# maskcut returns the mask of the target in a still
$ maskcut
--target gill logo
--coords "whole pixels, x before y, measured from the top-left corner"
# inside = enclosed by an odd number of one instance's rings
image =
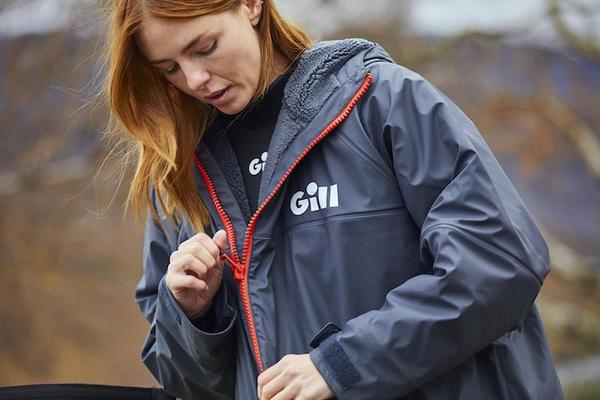
[[[290,205],[291,212],[295,215],[302,215],[310,208],[311,212],[316,211],[330,207],[339,207],[338,194],[338,185],[334,184],[330,186],[318,186],[315,182],[311,182],[307,185],[306,194],[311,197],[304,198],[304,191],[299,191],[293,194],[291,198]]]
[[[268,153],[267,152],[263,152],[259,158],[252,159],[249,165],[249,173],[252,175],[256,175],[263,171],[265,166],[268,155]]]

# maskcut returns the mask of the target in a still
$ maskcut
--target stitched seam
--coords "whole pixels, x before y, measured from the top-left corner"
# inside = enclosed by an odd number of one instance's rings
[[[285,227],[284,231],[287,232],[301,228],[304,228],[304,225],[308,226],[319,225],[329,221],[359,219],[357,218],[365,217],[382,215],[407,213],[406,208],[402,207],[394,207],[385,209],[368,211],[356,212],[350,212],[339,214],[329,216],[310,221],[300,222]],[[400,211],[397,213],[393,213],[393,211]]]
[[[389,171],[383,168],[374,160],[368,155],[355,145],[350,138],[348,138],[343,129],[340,129],[340,133],[339,137],[342,142],[351,150],[371,166],[391,183],[394,185],[397,185],[397,180],[396,182],[393,172],[392,174],[388,173]]]
[[[421,233],[421,242],[426,235],[434,230],[444,229],[448,229],[453,231],[457,233],[462,236],[466,237],[491,251],[499,255],[510,259],[523,267],[533,275],[541,286],[543,281],[537,274],[534,270],[517,258],[511,254],[506,252],[503,250],[493,246],[480,239],[468,232],[459,227],[446,223],[439,223],[431,226]]]

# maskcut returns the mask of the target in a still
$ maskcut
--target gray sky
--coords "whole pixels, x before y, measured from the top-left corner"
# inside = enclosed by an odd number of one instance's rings
[[[468,29],[475,29],[487,31],[509,30],[532,26],[534,41],[553,42],[554,37],[551,26],[544,17],[546,0],[505,0],[501,1],[485,0],[370,0],[367,8],[365,0],[330,0],[326,2],[319,0],[275,0],[283,14],[305,27],[317,38],[324,36],[336,30],[338,24],[355,23],[361,21],[372,23],[383,16],[394,18],[394,13],[410,13],[404,18],[398,14],[399,21],[408,20],[416,34],[439,36],[452,35]],[[6,7],[0,14],[0,36],[16,36],[27,33],[41,33],[60,29],[75,19],[80,26],[87,26],[90,18],[89,14],[82,15],[78,10],[82,4],[96,4],[95,0],[19,0]],[[571,20],[574,29],[588,29],[590,24],[594,26],[596,40],[600,43],[600,0],[577,0],[580,4],[595,5],[594,18]]]
[[[451,35],[459,32],[467,28],[471,28],[483,30],[502,30],[521,27],[530,21],[539,19],[544,12],[545,0],[505,0],[499,1],[465,0],[420,0],[410,2],[413,8],[412,17],[419,22],[417,26],[421,32],[439,35]]]

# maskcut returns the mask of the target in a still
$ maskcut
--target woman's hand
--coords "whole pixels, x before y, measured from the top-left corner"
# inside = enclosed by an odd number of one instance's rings
[[[289,399],[322,400],[332,398],[334,396],[327,384],[311,361],[309,354],[295,355],[291,354],[285,356],[277,363],[260,374],[257,381],[258,387],[258,396],[260,400],[285,400]]]
[[[216,232],[212,239],[204,233],[199,233],[180,244],[178,249],[171,254],[165,280],[167,286],[186,315],[191,319],[198,318],[209,308],[215,295],[220,287],[223,271],[223,262],[220,258],[220,250],[226,246],[226,234],[224,230]]]

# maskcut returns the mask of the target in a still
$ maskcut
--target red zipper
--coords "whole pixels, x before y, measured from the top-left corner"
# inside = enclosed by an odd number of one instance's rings
[[[319,142],[341,124],[368,89],[372,79],[372,74],[368,73],[358,90],[335,118],[326,128],[319,133],[296,159],[282,176],[277,184],[251,217],[246,231],[243,245],[242,258],[240,259],[237,250],[235,231],[228,216],[222,207],[211,179],[197,156],[195,157],[195,161],[226,231],[232,256],[222,253],[221,258],[226,260],[230,263],[234,277],[239,286],[242,303],[248,324],[254,356],[260,373],[264,370],[249,297],[248,286],[248,272],[252,251],[251,245],[257,220],[271,200],[276,194],[294,169]]]

